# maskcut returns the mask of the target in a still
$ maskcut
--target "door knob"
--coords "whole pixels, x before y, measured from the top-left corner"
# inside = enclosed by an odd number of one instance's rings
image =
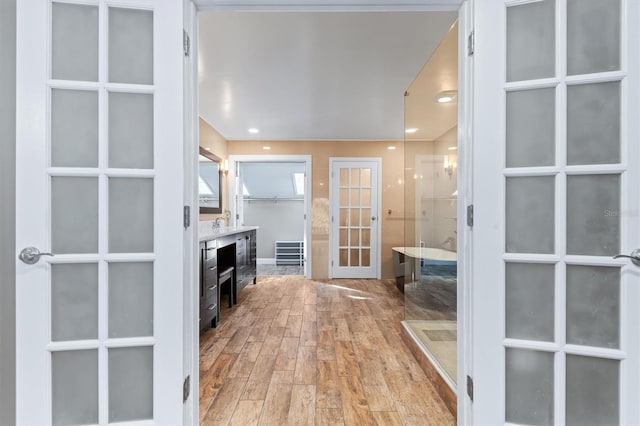
[[[619,254],[614,256],[613,258],[615,259],[622,258],[627,258],[631,259],[632,263],[637,266],[640,266],[640,249],[636,249],[632,251],[630,255]]]
[[[30,265],[35,264],[39,261],[41,256],[49,256],[53,257],[55,255],[51,253],[41,253],[38,248],[34,247],[27,247],[22,250],[19,255],[19,259],[23,262]]]

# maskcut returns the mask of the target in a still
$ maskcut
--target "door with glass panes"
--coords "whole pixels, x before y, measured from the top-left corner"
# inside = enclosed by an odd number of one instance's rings
[[[21,0],[17,2],[17,210],[16,238],[17,285],[17,424],[26,425],[107,424],[121,422],[140,424],[178,424],[182,422],[182,243],[183,157],[182,137],[182,2],[141,0],[114,1],[104,0]]]
[[[378,237],[380,232],[379,215],[379,198],[381,159],[359,158],[330,158],[331,183],[330,184],[331,245],[330,278],[380,278],[379,242]]]
[[[640,2],[633,0],[572,0],[506,1],[475,1],[474,110],[473,343],[473,424],[640,424],[640,358],[639,343],[640,267],[632,262],[640,245],[640,173],[639,45]]]

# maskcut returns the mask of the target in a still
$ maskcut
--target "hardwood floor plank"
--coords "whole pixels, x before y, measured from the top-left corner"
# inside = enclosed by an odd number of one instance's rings
[[[364,390],[357,376],[341,376],[341,389],[342,405],[344,413],[345,424],[350,425],[372,425],[373,421]]]
[[[252,331],[250,327],[238,327],[234,334],[228,342],[223,351],[223,353],[240,353],[244,345]]]
[[[252,370],[256,362],[262,347],[262,342],[247,342],[238,356],[228,374],[228,377],[233,378],[249,378]]]
[[[290,406],[292,389],[293,385],[277,383],[272,383],[269,387],[264,403],[263,409],[260,417],[259,424],[264,425],[282,425],[286,424]]]
[[[272,325],[272,326],[285,328],[286,327],[288,318],[290,313],[290,309],[282,309],[273,320]]]
[[[301,330],[300,341],[300,345],[307,346],[317,346],[317,342],[318,336],[316,321],[306,321],[303,319]]]
[[[311,346],[299,346],[298,348],[296,362],[295,366],[294,381],[295,384],[316,385],[317,373],[316,365],[317,361],[316,354],[316,348]]]
[[[328,408],[317,408],[316,411],[316,418],[315,418],[317,426],[345,426],[344,420],[343,413],[342,409]]]
[[[397,412],[393,411],[377,411],[372,413],[373,418],[375,426],[403,426],[403,422]]]
[[[343,318],[333,318],[334,330],[334,339],[337,341],[351,341],[351,336],[347,320]]]
[[[258,400],[240,400],[237,405],[233,415],[229,423],[230,426],[254,426],[258,424],[264,401]]]
[[[338,367],[338,374],[341,376],[353,376],[357,377],[360,376],[360,369],[354,353],[353,346],[351,341],[343,341],[337,340],[335,343],[337,365]]]
[[[317,408],[342,408],[342,400],[340,390],[340,378],[336,361],[317,360]]]
[[[362,385],[368,402],[369,408],[372,412],[377,411],[395,411],[394,401],[389,395],[389,391],[385,383],[384,385],[378,386]]]
[[[305,385],[299,384],[292,387],[291,399],[288,416],[287,417],[287,424],[292,426],[305,425],[315,425],[315,419],[316,385]]]
[[[287,323],[284,334],[285,337],[294,337],[299,338],[301,334],[302,322],[302,315],[294,315],[291,313],[288,318]]]
[[[299,339],[294,337],[284,337],[280,346],[274,367],[275,370],[295,370],[296,364],[296,360],[298,352],[298,345]]]
[[[212,402],[202,422],[203,425],[225,424],[229,422],[235,410],[241,395],[247,382],[246,379],[229,379],[224,383],[217,396]]]
[[[255,364],[247,381],[247,385],[241,399],[264,400],[266,395],[271,377],[273,373],[276,359],[276,355],[272,354],[268,355],[263,353],[264,351],[264,346]]]
[[[315,322],[317,318],[316,305],[315,303],[313,304],[305,304],[303,307],[303,321],[313,321]],[[314,302],[315,302],[315,298],[314,297]]]

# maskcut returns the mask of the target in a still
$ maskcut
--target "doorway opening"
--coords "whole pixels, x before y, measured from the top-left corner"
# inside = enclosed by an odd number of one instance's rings
[[[257,226],[259,235],[257,239],[257,275],[303,275],[310,278],[310,260],[307,254],[311,239],[309,223],[310,211],[310,192],[311,156],[273,156],[265,155],[257,156],[231,155],[230,160],[232,177],[229,183],[231,189],[229,203],[233,223],[237,226]]]

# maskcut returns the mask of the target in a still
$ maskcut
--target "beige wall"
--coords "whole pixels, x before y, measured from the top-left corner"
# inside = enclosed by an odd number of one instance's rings
[[[228,141],[228,155],[312,155],[312,277],[316,279],[328,278],[329,260],[328,233],[329,213],[328,209],[329,191],[329,157],[382,157],[382,211],[380,215],[382,231],[381,246],[382,278],[394,278],[391,247],[404,245],[404,230],[403,226],[404,208],[404,159],[403,144],[398,142],[380,141]],[[392,145],[396,146],[396,150],[388,150],[387,147]],[[269,151],[262,150],[265,145],[272,147]]]

